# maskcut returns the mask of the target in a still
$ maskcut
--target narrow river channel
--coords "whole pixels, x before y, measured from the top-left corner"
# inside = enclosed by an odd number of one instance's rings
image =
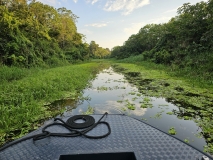
[[[63,116],[67,116],[79,114],[86,112],[89,106],[94,108],[94,114],[102,114],[106,112],[110,114],[125,114],[133,117],[143,121],[167,133],[171,127],[174,127],[176,131],[175,137],[187,142],[197,148],[203,151],[203,148],[206,144],[205,139],[201,138],[198,136],[201,130],[194,121],[190,120],[186,120],[180,119],[175,115],[169,115],[174,110],[179,110],[178,107],[168,102],[163,98],[148,97],[141,94],[136,87],[128,82],[123,74],[121,74],[114,72],[112,67],[111,67],[100,72],[96,77],[88,86],[88,88],[83,91],[83,101],[81,97],[78,102],[71,100],[63,101],[63,103],[57,103],[55,104],[66,108],[66,112],[64,112]],[[148,105],[148,108],[144,107],[145,104]]]

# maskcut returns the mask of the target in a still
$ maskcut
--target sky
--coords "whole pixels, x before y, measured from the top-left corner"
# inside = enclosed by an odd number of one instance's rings
[[[147,24],[156,23],[154,24],[164,23],[168,22],[171,18],[176,16],[178,14],[176,12],[178,7],[181,7],[184,3],[188,3],[195,4],[202,0],[36,0],[46,4],[58,8],[64,7],[70,10],[79,17],[77,24],[76,22],[78,32],[86,36],[86,42],[89,43],[94,40],[100,47],[107,48],[111,49],[116,46],[121,46],[132,34],[136,34],[140,29]]]

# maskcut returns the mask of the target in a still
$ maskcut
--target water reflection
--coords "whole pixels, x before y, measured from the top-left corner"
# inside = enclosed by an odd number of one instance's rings
[[[106,112],[110,114],[117,114],[124,113],[128,115],[138,119],[143,120],[161,130],[168,133],[168,130],[173,126],[177,132],[175,136],[182,140],[187,139],[190,143],[192,145],[201,150],[203,150],[203,146],[206,145],[204,138],[198,138],[196,135],[200,133],[201,131],[194,121],[188,120],[178,119],[176,115],[169,115],[168,113],[174,110],[179,110],[178,107],[168,102],[163,98],[148,97],[141,94],[135,86],[127,82],[124,75],[114,72],[111,67],[108,69],[106,69],[99,73],[95,79],[91,82],[90,87],[83,91],[83,97],[87,97],[87,100],[81,101],[65,101],[61,107],[64,107],[68,110],[63,114],[66,116],[80,114],[88,109],[88,105],[94,108],[95,114],[102,114]],[[141,108],[145,105],[148,105],[148,108]]]

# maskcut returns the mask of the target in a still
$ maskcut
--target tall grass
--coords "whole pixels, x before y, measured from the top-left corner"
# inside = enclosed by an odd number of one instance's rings
[[[0,72],[6,74],[5,70],[9,71],[0,85],[0,140],[2,143],[5,141],[4,137],[10,137],[14,133],[19,136],[28,131],[35,128],[39,120],[51,117],[53,113],[60,113],[60,111],[54,111],[50,108],[44,106],[43,104],[47,102],[52,102],[58,99],[61,99],[68,96],[74,96],[78,93],[85,88],[89,80],[93,78],[95,73],[105,66],[101,64],[95,63],[88,63],[84,64],[72,65],[61,67],[48,69],[38,70],[32,74],[31,70],[19,70],[19,68],[5,68]],[[13,74],[17,77],[14,81],[8,81]],[[20,74],[13,73],[16,69]]]
[[[142,55],[133,56],[121,60],[117,60],[114,62],[127,63],[131,63],[136,64],[142,66],[146,69],[152,69],[161,71],[165,72],[169,75],[175,77],[179,77],[183,78],[188,81],[194,85],[197,85],[201,87],[205,87],[206,88],[211,86],[213,89],[213,72],[207,71],[209,70],[213,67],[208,64],[199,65],[195,66],[187,65],[180,67],[180,66],[173,63],[170,65],[161,64],[157,64],[153,62],[149,61],[145,61],[143,55],[141,54]],[[182,62],[183,64],[185,63],[183,62]]]
[[[6,66],[0,66],[0,82],[6,81],[10,81],[22,79],[24,77],[26,77],[26,75],[30,74],[30,70],[29,70],[25,68],[20,68],[13,66],[10,67]]]

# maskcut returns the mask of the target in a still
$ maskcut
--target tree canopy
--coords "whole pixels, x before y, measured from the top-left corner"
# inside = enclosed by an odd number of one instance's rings
[[[208,2],[200,2],[193,5],[187,2],[177,9],[177,16],[170,19],[169,22],[161,24],[148,24],[141,28],[138,33],[131,36],[129,38],[124,44],[123,46],[115,46],[112,50],[111,57],[121,59],[136,55],[143,55],[144,59],[150,61],[167,65],[176,65],[180,67],[193,67],[197,68],[202,67],[206,67],[206,73],[209,73],[213,71],[213,51],[213,0],[209,0]]]
[[[35,0],[0,0],[0,26],[1,30],[0,35],[0,64],[9,65],[16,65],[28,67],[33,66],[39,66],[47,64],[50,65],[56,65],[64,61],[70,61],[83,60],[87,59],[91,56],[89,55],[101,58],[108,54],[109,54],[106,50],[100,47],[96,48],[95,51],[90,53],[90,45],[82,41],[84,36],[77,32],[76,22],[78,18],[72,11],[65,8],[61,8],[55,9],[53,7],[44,4]]]

